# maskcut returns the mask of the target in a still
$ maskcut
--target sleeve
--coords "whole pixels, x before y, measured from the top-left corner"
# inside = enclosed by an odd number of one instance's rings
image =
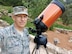
[[[3,34],[3,32],[0,28],[0,48],[1,48],[4,37]]]

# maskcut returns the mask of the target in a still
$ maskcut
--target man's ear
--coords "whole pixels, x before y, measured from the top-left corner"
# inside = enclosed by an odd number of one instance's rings
[[[13,14],[12,17],[13,21],[15,21],[15,16]]]

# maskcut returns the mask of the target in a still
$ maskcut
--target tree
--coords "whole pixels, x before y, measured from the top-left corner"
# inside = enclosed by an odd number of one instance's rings
[[[0,2],[2,5],[11,6],[23,5],[22,0],[0,0]]]
[[[29,13],[30,17],[34,19],[35,18],[42,12],[44,8],[48,5],[51,0],[23,0],[23,2],[24,6],[28,7],[29,11]]]
[[[63,23],[63,24],[67,25],[72,24],[72,4],[66,4],[65,6],[66,10],[64,14],[61,16]]]

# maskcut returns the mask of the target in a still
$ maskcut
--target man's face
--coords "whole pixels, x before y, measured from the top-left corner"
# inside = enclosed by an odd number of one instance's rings
[[[14,21],[14,23],[17,27],[22,28],[24,28],[27,22],[28,16],[24,14],[18,14],[20,15],[15,15],[12,17]]]

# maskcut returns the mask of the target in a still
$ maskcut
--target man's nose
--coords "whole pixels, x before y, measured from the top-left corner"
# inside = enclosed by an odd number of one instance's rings
[[[25,20],[25,18],[23,17],[21,17],[21,20]]]

